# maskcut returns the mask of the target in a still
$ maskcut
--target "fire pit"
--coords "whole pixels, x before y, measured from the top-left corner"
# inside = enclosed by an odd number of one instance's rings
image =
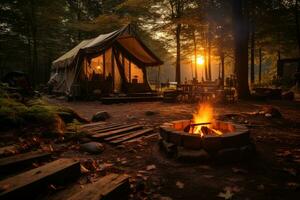
[[[244,126],[227,122],[214,120],[213,115],[213,110],[211,106],[207,104],[203,105],[200,105],[200,107],[192,120],[181,120],[163,124],[160,128],[161,146],[169,156],[174,156],[181,159],[204,160],[216,159],[219,160],[234,160],[242,158],[246,158],[254,154],[254,144],[251,142],[249,130]]]

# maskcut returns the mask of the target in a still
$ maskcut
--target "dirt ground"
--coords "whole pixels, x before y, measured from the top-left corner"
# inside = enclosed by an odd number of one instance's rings
[[[271,101],[273,102],[240,102],[233,104],[218,104],[214,105],[216,116],[229,120],[244,124],[248,126],[256,146],[257,152],[254,157],[237,162],[229,163],[182,163],[168,158],[159,150],[158,139],[152,139],[132,145],[116,147],[112,147],[105,144],[105,151],[99,155],[90,155],[72,150],[64,152],[61,156],[79,158],[85,163],[97,161],[103,170],[82,177],[76,184],[69,186],[63,190],[50,196],[49,199],[63,199],[68,195],[84,185],[110,172],[126,173],[130,175],[133,189],[131,199],[197,200],[202,199],[242,199],[246,200],[255,199],[299,199],[300,191],[300,102]],[[49,103],[70,107],[89,120],[97,111],[107,111],[111,116],[108,122],[136,122],[156,128],[163,123],[174,120],[190,118],[197,105],[193,104],[168,104],[160,102],[103,105],[99,102],[70,102],[48,99]],[[270,118],[263,116],[252,115],[248,112],[259,111],[265,105],[272,105],[279,109],[284,119]],[[149,116],[144,113],[148,111],[154,111],[154,115]],[[228,118],[232,113],[239,114]]]

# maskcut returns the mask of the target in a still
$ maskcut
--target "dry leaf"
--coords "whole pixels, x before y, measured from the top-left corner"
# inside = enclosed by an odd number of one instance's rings
[[[293,188],[299,188],[300,186],[300,184],[295,182],[288,182],[287,185],[288,187]]]
[[[264,190],[265,188],[266,187],[262,184],[258,185],[257,189],[260,190]]]
[[[183,189],[184,187],[184,183],[183,183],[179,181],[178,182],[177,180],[176,185],[179,189]]]
[[[235,173],[248,173],[248,171],[240,168],[232,168],[232,171]]]
[[[146,168],[147,172],[148,171],[156,169],[156,166],[155,165],[148,165]]]
[[[234,195],[231,191],[227,190],[224,194],[224,192],[220,192],[218,195],[218,197],[223,198],[226,200],[231,199],[233,196]]]
[[[297,171],[295,169],[291,168],[285,168],[283,169],[286,173],[287,172],[291,175],[296,176],[297,175]]]
[[[210,179],[214,177],[213,175],[201,175],[205,178]]]
[[[80,165],[80,169],[81,173],[86,174],[84,173],[89,173],[91,171],[89,170],[82,165]]]

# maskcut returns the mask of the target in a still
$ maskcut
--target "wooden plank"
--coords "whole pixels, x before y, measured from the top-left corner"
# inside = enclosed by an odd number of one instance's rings
[[[129,140],[132,139],[139,137],[148,133],[152,132],[153,130],[152,128],[148,128],[150,129],[141,130],[127,136],[119,138],[120,139],[113,140],[109,142],[112,144],[118,144]]]
[[[101,128],[100,128],[97,130],[88,130],[91,134],[95,133],[99,133],[106,132],[119,129],[124,128],[126,128],[137,124],[125,124],[127,125],[122,125],[114,126],[106,128],[107,127]]]
[[[96,126],[85,128],[82,129],[85,130],[90,130],[90,131],[103,129],[111,127],[120,126],[125,124],[119,123],[111,123],[109,124],[108,124]]]
[[[122,123],[112,123],[108,124],[95,126],[84,128],[81,129],[83,130],[90,131],[99,130],[107,128],[112,127],[123,125]]]
[[[85,187],[79,192],[75,194],[69,198],[66,199],[68,200],[107,200],[124,199],[128,199],[129,191],[130,191],[129,176],[127,175],[110,174],[103,177],[101,178],[96,182]]]
[[[130,133],[126,133],[118,135],[117,135],[110,137],[103,139],[108,142],[109,141],[121,138],[122,137],[128,136],[134,133],[135,132],[128,132]]]
[[[50,158],[51,154],[47,152],[39,151],[34,151],[32,152],[25,153],[23,154],[19,154],[12,156],[7,157],[0,159],[0,171],[6,174],[6,173],[14,171],[21,169],[23,169],[33,164],[31,163],[38,160],[40,160]]]
[[[133,126],[132,126],[125,128],[114,130],[106,132],[105,132],[98,134],[92,136],[92,138],[97,139],[101,139],[112,136],[119,134],[125,133],[131,131],[138,130],[143,128],[143,126],[139,125],[135,125]]]
[[[81,125],[80,128],[86,128],[94,126],[103,125],[107,123],[108,122],[95,122],[97,123],[92,123]]]
[[[28,199],[36,197],[41,194],[39,193],[46,189],[49,184],[61,183],[65,183],[66,181],[73,180],[80,175],[80,163],[71,159],[59,159],[45,165],[25,172],[9,178],[4,180],[0,181],[0,199]]]
[[[158,133],[154,133],[152,134],[138,138],[136,138],[123,142],[123,144],[128,144],[138,142],[142,140],[152,138],[157,137],[160,135]]]

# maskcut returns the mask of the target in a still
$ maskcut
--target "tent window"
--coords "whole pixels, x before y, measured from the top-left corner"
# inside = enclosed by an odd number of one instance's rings
[[[142,69],[138,68],[134,63],[131,63],[131,81],[129,82],[134,83],[144,83],[143,73]]]
[[[129,66],[130,68],[129,59],[128,61],[125,57],[124,62],[124,72],[126,76],[127,81],[130,82],[130,79],[131,81]]]
[[[84,67],[85,71],[85,74],[88,80],[98,80],[103,79],[104,73],[103,56],[104,55],[100,55],[100,56],[93,58],[92,59],[87,61],[86,64],[88,64]]]
[[[111,60],[112,60],[111,56],[112,54],[112,50],[111,48],[109,49],[105,52],[105,77],[107,80],[107,77],[111,77],[113,73],[112,72],[112,65]]]

